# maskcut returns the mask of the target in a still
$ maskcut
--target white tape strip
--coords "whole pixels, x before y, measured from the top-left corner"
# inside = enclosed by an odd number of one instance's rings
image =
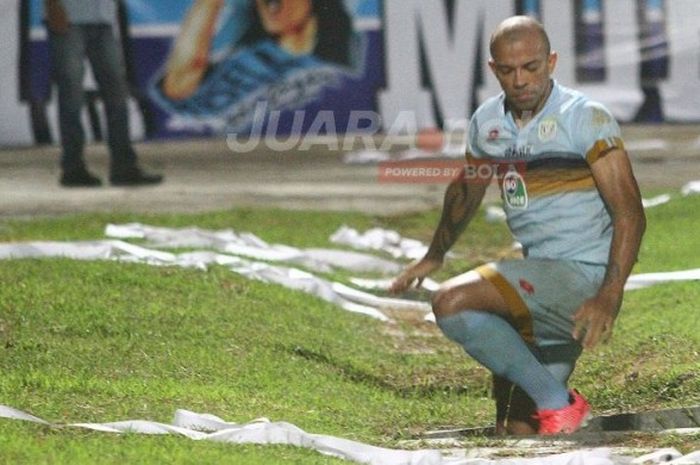
[[[333,283],[332,288],[336,293],[346,298],[363,304],[382,309],[405,310],[413,310],[427,312],[432,310],[430,303],[425,302],[401,299],[380,297],[361,291],[349,287],[339,283]]]
[[[698,181],[692,181],[683,186],[681,190],[682,194],[682,195],[686,196],[694,194],[700,194],[700,180],[696,180]]]
[[[230,267],[232,271],[252,279],[256,279],[261,281],[275,283],[291,289],[302,291],[316,296],[324,300],[338,305],[345,310],[366,315],[384,321],[390,320],[382,312],[375,308],[355,302],[337,293],[332,286],[335,284],[305,271],[293,268],[287,268],[260,262],[244,262]]]
[[[429,248],[420,241],[401,237],[398,232],[379,228],[373,228],[361,234],[356,230],[347,226],[343,225],[330,238],[331,242],[338,244],[347,245],[357,249],[366,250],[376,250],[386,252],[396,258],[400,258],[419,259],[423,257]]]
[[[39,418],[21,411],[15,409],[11,407],[0,405],[0,417],[5,418],[26,421],[43,424],[50,424],[47,422]]]
[[[141,420],[135,420],[106,423],[75,423],[64,425],[52,424],[34,416],[9,407],[0,405],[0,417],[11,419],[29,421],[59,427],[71,427],[116,434],[122,433],[156,435],[178,435],[194,440],[202,440],[240,444],[270,444],[287,445],[313,449],[321,453],[362,464],[379,465],[616,465],[607,449],[584,450],[545,457],[494,460],[476,458],[464,458],[465,452],[445,458],[440,450],[400,450],[383,448],[332,436],[308,433],[292,424],[284,422],[273,422],[263,419],[244,424],[229,423],[213,415],[197,413],[185,410],[178,410],[175,414],[173,425]]]
[[[59,257],[81,260],[113,260],[161,266],[166,265],[185,267],[192,267],[205,270],[209,264],[217,264],[227,266],[232,271],[252,279],[278,284],[288,288],[314,295],[324,300],[335,304],[348,311],[363,314],[382,321],[390,320],[380,309],[415,309],[428,311],[426,304],[409,300],[382,298],[318,277],[311,273],[295,268],[272,265],[268,263],[251,261],[235,256],[206,251],[199,251],[176,254],[151,249],[115,240],[106,241],[72,242],[36,242],[0,244],[0,259]],[[333,251],[335,255],[331,260],[343,260],[341,251],[337,254]],[[359,255],[351,251],[350,255]],[[363,260],[365,258],[349,258]]]
[[[700,268],[695,269],[671,272],[650,273],[633,275],[629,277],[624,290],[631,290],[643,288],[662,283],[682,281],[693,281],[700,280]]]
[[[138,223],[119,225],[109,224],[104,233],[109,237],[120,239],[142,239],[147,241],[149,247],[160,248],[208,248],[256,260],[294,264],[324,272],[330,271],[334,268],[345,269],[355,272],[376,272],[384,274],[394,274],[400,272],[400,264],[371,255],[355,252],[314,248],[315,249],[301,249],[281,244],[269,244],[252,233],[237,233],[232,230],[211,231],[194,227],[184,228],[170,228],[150,226]]]
[[[649,199],[643,198],[642,200],[642,204],[644,208],[652,208],[670,202],[671,198],[670,194],[663,194]]]
[[[167,424],[142,420],[132,420],[104,423],[88,423],[54,424],[11,407],[0,405],[0,418],[28,421],[55,427],[71,427],[116,434],[125,433],[151,435],[179,435],[190,439],[242,444],[268,444],[287,445],[312,449],[322,453],[358,463],[374,465],[592,465],[667,464],[682,465],[700,463],[700,450],[684,456],[673,448],[662,449],[634,458],[613,455],[609,449],[601,448],[588,450],[584,449],[566,453],[532,458],[492,459],[474,457],[475,450],[450,450],[451,455],[445,457],[442,451],[434,449],[412,450],[389,449],[332,436],[308,433],[292,424],[284,422],[272,422],[264,417],[244,424],[230,423],[214,415],[197,413],[186,410],[176,410],[172,424]]]
[[[683,455],[675,449],[671,448],[667,448],[665,449],[661,449],[648,454],[643,455],[633,460],[631,463],[635,465],[640,464],[652,464],[665,463],[680,457]]]
[[[114,260],[153,265],[167,265],[205,269],[210,264],[227,265],[232,271],[249,278],[279,284],[291,289],[303,291],[335,304],[348,311],[359,313],[384,321],[389,319],[379,310],[383,309],[430,311],[430,306],[427,302],[381,297],[321,278],[300,269],[272,265],[267,263],[250,261],[236,256],[204,251],[199,251],[177,254],[155,250],[116,240],[101,241],[69,242],[35,242],[0,244],[0,259],[36,258],[47,257],[62,257],[80,260]],[[625,289],[632,290],[670,281],[700,280],[700,269],[663,273],[651,273],[631,276]],[[391,282],[386,280],[373,281],[369,280],[360,281],[354,280],[359,284],[376,288],[386,287]],[[327,261],[343,260],[341,251],[331,251],[335,255]],[[425,280],[424,286],[430,290],[435,290],[437,283]],[[314,249],[313,254],[306,256],[312,260],[322,252]],[[122,229],[121,236],[127,235]]]

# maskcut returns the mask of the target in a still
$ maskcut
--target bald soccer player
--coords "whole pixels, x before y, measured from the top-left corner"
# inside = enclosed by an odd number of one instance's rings
[[[543,26],[533,18],[517,15],[502,22],[491,36],[489,65],[504,92],[484,102],[471,117],[469,132],[470,147],[464,174],[447,186],[442,216],[426,256],[406,268],[392,283],[392,292],[402,292],[442,266],[445,255],[474,216],[493,177],[483,175],[493,171],[500,188],[510,230],[523,247],[524,258],[491,263],[446,281],[433,296],[433,313],[442,332],[493,373],[497,411],[497,430],[514,434],[557,434],[577,431],[589,416],[590,406],[580,393],[566,386],[582,348],[589,349],[610,338],[622,301],[624,284],[634,265],[646,223],[639,191],[616,121],[605,107],[578,92],[560,85],[551,78],[557,61]],[[493,169],[477,169],[480,163],[488,163]]]

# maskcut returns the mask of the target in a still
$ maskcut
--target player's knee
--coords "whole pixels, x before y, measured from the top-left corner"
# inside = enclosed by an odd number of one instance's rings
[[[452,288],[447,288],[445,289],[441,289],[435,292],[432,298],[432,308],[433,312],[437,318],[449,316],[463,310],[456,305],[457,301],[456,290]]]
[[[446,300],[445,295],[450,290],[442,290],[442,289],[435,292],[432,297],[431,303],[433,312],[437,318],[445,316],[445,304]]]
[[[453,314],[438,316],[436,318],[436,323],[446,337],[463,346],[470,343],[482,330],[484,322],[482,316],[477,312],[464,309]]]

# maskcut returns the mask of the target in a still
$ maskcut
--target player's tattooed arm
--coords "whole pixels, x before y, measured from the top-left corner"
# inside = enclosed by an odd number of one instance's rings
[[[488,183],[481,182],[477,183],[466,182],[462,173],[456,180],[452,181],[446,190],[441,218],[425,258],[441,261],[465,229],[477,211],[483,199]]]
[[[458,177],[449,184],[445,194],[442,216],[435,232],[428,251],[424,257],[408,266],[392,283],[389,290],[393,293],[403,292],[413,285],[420,286],[424,278],[441,267],[446,253],[456,241],[476,212],[483,198],[490,179],[473,182],[467,182],[464,169]]]

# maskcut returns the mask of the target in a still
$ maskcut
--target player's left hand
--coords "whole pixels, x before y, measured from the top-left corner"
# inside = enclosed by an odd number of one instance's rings
[[[600,342],[606,342],[612,337],[613,326],[621,305],[621,299],[615,296],[601,295],[600,294],[585,301],[574,314],[573,319],[575,324],[574,329],[572,334],[573,338],[580,342],[585,349],[590,349],[596,346]]]

